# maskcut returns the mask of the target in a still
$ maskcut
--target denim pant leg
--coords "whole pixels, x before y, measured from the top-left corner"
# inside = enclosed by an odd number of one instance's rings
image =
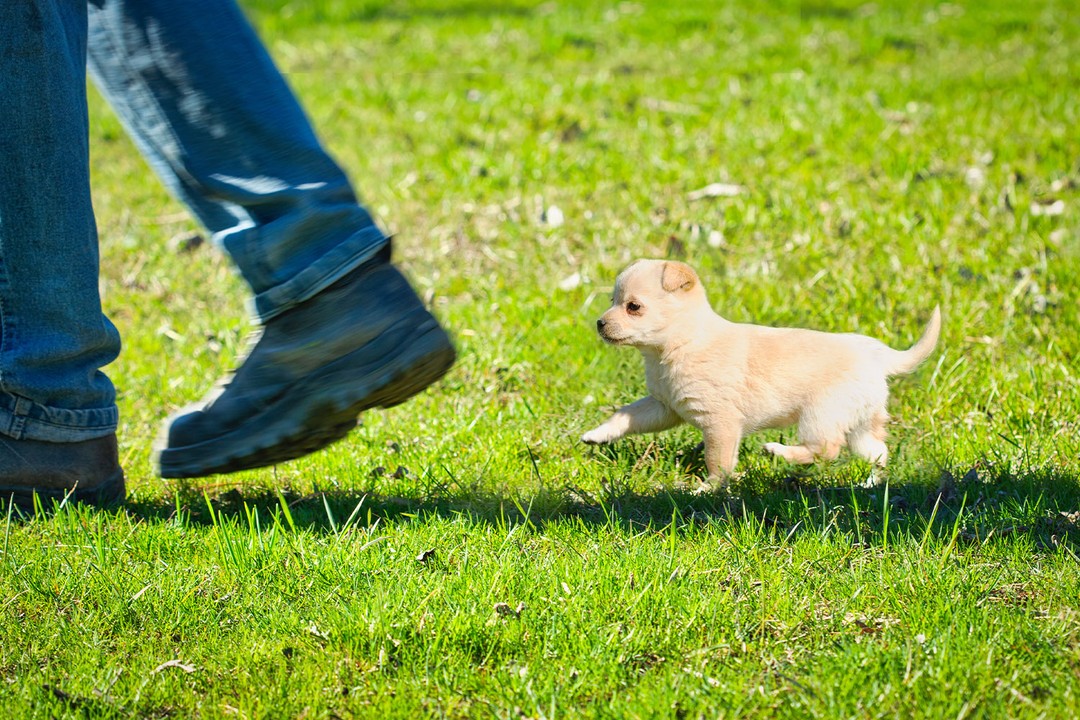
[[[188,205],[230,255],[254,293],[254,313],[263,322],[317,293],[372,257],[388,242],[356,197],[344,173],[322,148],[305,114],[234,0],[106,0],[100,8],[90,8],[89,71],[167,187]]]
[[[99,255],[90,195],[85,65],[87,14],[85,0],[21,0],[0,3],[0,97],[4,110],[0,126],[0,434],[10,437],[59,442],[88,440],[114,433],[117,422],[114,388],[100,368],[116,358],[121,343],[117,331],[102,313],[98,288]]]

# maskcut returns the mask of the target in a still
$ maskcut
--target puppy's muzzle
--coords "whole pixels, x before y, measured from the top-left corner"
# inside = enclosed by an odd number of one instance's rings
[[[606,320],[600,317],[596,322],[597,331],[601,338],[606,342],[614,344],[618,342],[616,339],[610,336]]]

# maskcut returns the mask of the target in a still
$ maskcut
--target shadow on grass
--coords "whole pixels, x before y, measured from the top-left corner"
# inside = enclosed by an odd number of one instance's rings
[[[128,503],[127,510],[132,516],[151,522],[172,521],[181,512],[186,523],[208,526],[221,521],[248,523],[256,508],[263,523],[287,509],[289,521],[297,530],[334,534],[346,528],[448,517],[505,528],[527,523],[540,530],[553,523],[576,522],[594,526],[615,525],[631,531],[672,529],[683,533],[711,523],[752,523],[778,539],[808,534],[840,533],[851,538],[853,544],[880,545],[885,537],[932,537],[978,544],[1006,542],[1038,552],[1052,552],[1062,544],[1074,552],[1080,549],[1080,477],[1041,467],[1021,473],[976,467],[957,473],[945,469],[908,474],[901,483],[867,487],[851,480],[866,468],[853,464],[833,469],[810,469],[798,474],[748,471],[731,493],[721,490],[697,492],[691,487],[658,484],[644,491],[627,483],[605,482],[592,491],[573,486],[529,488],[529,495],[494,492],[477,487],[436,484],[401,495],[382,495],[360,489],[307,492],[260,490],[245,492],[235,489],[210,497],[197,484],[179,488],[171,503]]]

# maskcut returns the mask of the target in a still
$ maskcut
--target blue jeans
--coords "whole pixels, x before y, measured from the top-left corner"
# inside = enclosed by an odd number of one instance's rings
[[[102,312],[98,291],[99,256],[89,183],[86,71],[90,73],[166,186],[190,208],[235,263],[252,290],[255,317],[263,323],[322,290],[376,254],[388,242],[354,194],[345,175],[324,150],[299,105],[234,0],[93,0],[17,0],[0,4],[0,94],[5,116],[0,122],[0,435],[57,442],[88,440],[115,432],[117,417],[114,387],[100,369],[119,355],[120,335]]]

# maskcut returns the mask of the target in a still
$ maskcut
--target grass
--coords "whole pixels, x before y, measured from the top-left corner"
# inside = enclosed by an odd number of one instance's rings
[[[5,516],[0,544],[0,705],[10,717],[977,717],[1073,717],[1080,702],[1080,451],[1077,298],[1080,294],[1080,95],[1080,16],[1073,3],[793,2],[596,3],[248,0],[247,7],[330,148],[396,240],[396,256],[457,338],[461,360],[443,383],[398,409],[368,414],[350,439],[321,454],[275,468],[181,484],[154,478],[149,452],[162,416],[198,396],[235,361],[246,329],[243,288],[216,249],[176,242],[201,231],[155,181],[100,99],[90,98],[94,185],[103,256],[103,302],[127,343],[110,373],[121,392],[121,449],[131,491],[126,509],[104,513],[69,507],[25,522]],[[592,329],[618,270],[634,257],[687,258],[702,273],[717,311],[734,320],[864,332],[900,347],[914,341],[935,303],[946,313],[941,349],[915,376],[894,382],[888,484],[864,489],[868,467],[850,458],[803,470],[760,455],[761,445],[791,431],[748,437],[734,496],[690,494],[679,488],[703,472],[688,428],[592,450],[576,442],[581,432],[645,390],[638,357],[600,344]],[[690,193],[715,181],[743,185],[740,196],[691,201]],[[541,221],[553,205],[567,222]]]

